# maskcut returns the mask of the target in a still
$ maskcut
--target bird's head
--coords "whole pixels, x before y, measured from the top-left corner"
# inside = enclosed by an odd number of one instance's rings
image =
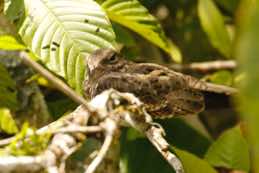
[[[112,49],[108,48],[104,49],[99,49],[97,50],[86,59],[87,63],[89,75],[97,71],[116,71],[117,66],[121,59],[122,59],[119,53]]]

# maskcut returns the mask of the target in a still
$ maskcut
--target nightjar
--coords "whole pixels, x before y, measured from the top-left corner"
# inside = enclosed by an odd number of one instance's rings
[[[152,115],[153,118],[168,118],[175,115],[176,116],[191,114],[196,114],[204,110],[204,97],[199,91],[192,87],[198,80],[186,75],[181,74],[160,65],[149,63],[136,63],[126,60],[119,54],[115,51],[111,49],[99,49],[86,59],[87,63],[88,69],[84,85],[84,92],[86,97],[91,98],[99,94],[106,89],[112,88],[122,92],[127,92],[132,93],[140,99],[144,104],[148,113]]]

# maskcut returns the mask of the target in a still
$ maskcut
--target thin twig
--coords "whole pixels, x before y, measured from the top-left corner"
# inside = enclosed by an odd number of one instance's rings
[[[62,128],[66,123],[66,120],[70,119],[74,116],[78,116],[76,115],[81,113],[77,113],[79,112],[83,109],[82,108],[80,105],[77,109],[70,114],[64,117],[60,118],[60,119],[45,126],[39,129],[35,132],[36,135],[40,135],[46,133],[46,132],[53,133],[57,130]],[[15,138],[15,136],[12,137],[0,140],[0,147],[3,146],[10,144]],[[29,134],[26,137],[32,136]],[[82,107],[85,108],[85,107],[86,106]],[[87,108],[86,111],[88,111]]]
[[[56,77],[51,73],[29,57],[28,56],[26,52],[21,52],[20,55],[20,57],[25,64],[31,67],[45,78],[50,82],[59,90],[69,97],[77,103],[81,105],[81,104],[85,106],[90,110],[89,106],[84,98],[76,93],[76,92],[66,85],[63,81]]]
[[[113,138],[113,136],[109,135],[108,134],[105,138],[104,142],[100,150],[95,158],[87,168],[88,169],[84,172],[87,173],[94,173],[97,168],[100,164],[104,158],[109,149],[110,145],[111,146]]]
[[[177,156],[170,152],[169,149],[169,145],[165,139],[163,137],[163,130],[159,128],[153,126],[145,132],[146,135],[149,140],[156,148],[170,165],[173,167],[176,172],[177,173],[184,173],[184,170],[181,162],[177,157]]]
[[[8,172],[12,170],[20,170],[18,169],[25,171],[35,171],[39,170],[43,168],[41,162],[42,164],[42,157],[40,156],[1,156],[0,159],[0,170],[4,172]]]
[[[115,130],[117,129],[117,125],[116,122],[110,119],[107,119],[106,122],[105,127],[107,131],[106,134],[104,142],[100,150],[95,158],[87,168],[85,172],[86,173],[94,173],[95,171],[102,161],[107,153],[112,143],[114,136]]]
[[[39,135],[43,134],[47,132],[51,132],[56,130],[54,129],[58,129],[65,125],[64,121],[61,120],[66,119],[72,118],[71,117],[70,113],[69,115],[65,116],[60,119],[45,126],[37,130],[34,134]],[[10,144],[15,138],[15,136],[12,137],[11,137],[4,139],[0,140],[0,147]],[[32,135],[33,134],[29,134],[25,137],[28,137]]]
[[[171,69],[178,71],[190,70],[194,71],[203,72],[203,73],[211,71],[215,71],[220,70],[227,69],[231,70],[236,68],[237,66],[237,65],[236,61],[232,60],[217,60],[217,61],[199,62],[188,64],[182,64],[184,65],[179,64],[175,64],[170,66]]]
[[[103,130],[103,128],[99,126],[67,126],[69,127],[60,128],[56,130],[53,131],[53,133],[74,133],[78,132],[85,133],[95,133],[102,132]]]

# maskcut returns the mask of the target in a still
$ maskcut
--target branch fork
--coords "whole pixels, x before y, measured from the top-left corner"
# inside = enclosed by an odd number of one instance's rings
[[[98,133],[102,132],[104,135],[104,140],[102,146],[90,164],[85,166],[85,173],[93,173],[101,163],[105,157],[113,141],[121,127],[126,125],[134,128],[146,135],[147,137],[168,162],[176,171],[178,173],[183,173],[183,168],[181,162],[174,154],[169,151],[169,145],[164,138],[164,133],[163,128],[153,122],[151,117],[145,110],[141,101],[132,94],[128,93],[121,93],[115,90],[110,89],[97,96],[87,104],[90,108],[86,108],[85,105],[80,106],[70,114],[60,120],[58,120],[48,126],[38,130],[37,133],[52,132],[53,136],[49,145],[43,153],[37,156],[4,156],[0,157],[0,172],[10,172],[14,170],[21,169],[21,165],[23,165],[22,169],[26,172],[27,169],[31,171],[32,169],[35,171],[43,169],[50,173],[59,173],[64,172],[66,158],[68,158],[72,153],[78,149],[89,133]],[[98,119],[97,125],[88,125],[90,117]],[[11,159],[12,164],[9,163]]]

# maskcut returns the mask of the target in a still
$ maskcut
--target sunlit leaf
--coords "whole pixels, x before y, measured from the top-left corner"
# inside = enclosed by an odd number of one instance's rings
[[[231,57],[231,44],[230,37],[224,24],[224,20],[223,17],[220,12],[217,8],[212,0],[199,0],[198,9],[199,16],[201,24],[209,39],[212,45],[216,48],[224,55],[227,57]]]
[[[212,165],[216,167],[220,167],[248,172],[249,170],[249,150],[248,145],[246,141],[242,135],[239,127],[237,127],[226,131],[213,143],[207,152],[205,156],[205,159]]]
[[[36,155],[40,153],[45,150],[49,142],[49,140],[51,136],[49,133],[37,134],[36,134],[34,129],[30,128],[28,123],[24,123],[20,132],[15,135],[15,139],[6,147],[11,154],[14,155],[18,156],[21,155]],[[17,143],[19,143],[19,147],[17,147]],[[27,138],[27,140],[24,139]],[[29,134],[29,138],[28,136]]]
[[[1,36],[0,37],[0,49],[5,50],[24,50],[26,47],[23,45],[17,42],[15,38],[11,36],[7,35],[3,35]]]
[[[10,134],[16,133],[18,130],[18,129],[14,120],[12,117],[10,110],[6,108],[0,108],[0,127],[1,131],[3,131]]]
[[[67,80],[69,84],[79,92],[81,92],[82,84],[84,77],[86,67],[84,61],[87,56],[94,51],[100,48],[109,47],[113,48],[115,40],[115,36],[110,23],[105,14],[97,3],[92,0],[32,0],[25,0],[25,5],[26,17],[19,31],[19,33],[23,40],[28,46],[50,70],[63,77]]]
[[[172,57],[176,62],[180,62],[181,60],[179,57],[180,52],[176,45],[172,46],[167,39],[159,22],[149,13],[147,9],[136,0],[106,0],[102,5],[110,19],[115,22],[120,24],[134,31],[142,36],[165,51],[172,56]]]

